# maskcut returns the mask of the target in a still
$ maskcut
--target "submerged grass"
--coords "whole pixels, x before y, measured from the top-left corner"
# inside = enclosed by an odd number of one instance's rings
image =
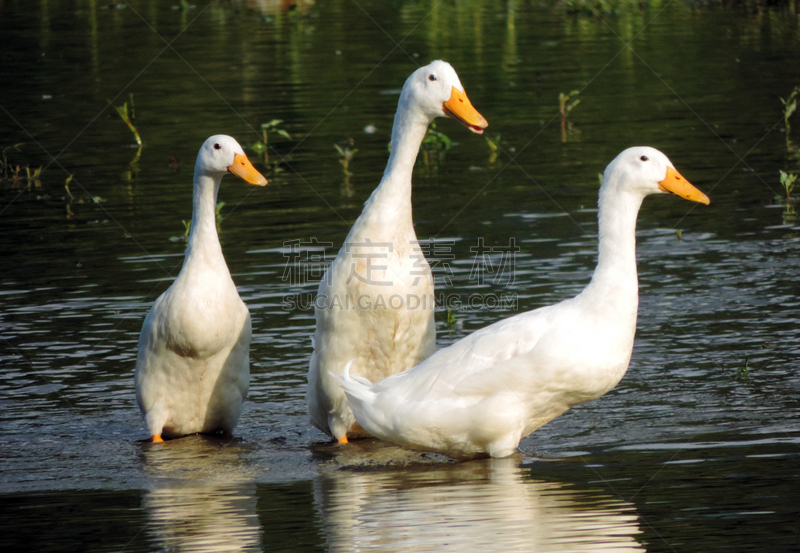
[[[791,140],[791,132],[790,117],[796,112],[798,95],[800,95],[800,86],[796,86],[786,98],[780,98],[781,103],[783,104],[783,110],[785,133],[786,147],[788,152],[791,153],[798,150]]]
[[[342,166],[343,170],[343,174],[348,177],[352,174],[349,169],[349,165],[352,160],[354,156],[358,151],[358,149],[351,149],[349,145],[343,147],[338,144],[334,143],[334,147],[339,155],[339,162]],[[352,140],[348,142],[352,143]]]
[[[2,148],[2,172],[4,180],[9,178],[9,172],[8,172],[10,165],[8,161],[8,152],[12,150],[19,152],[21,147],[25,143],[18,143],[13,145]]]
[[[616,15],[633,11],[641,11],[652,7],[656,8],[663,3],[650,0],[554,0],[553,5],[557,8],[563,10],[566,14],[579,16],[584,15],[599,17],[605,15]],[[697,7],[716,5],[726,8],[745,10],[757,10],[765,8],[787,8],[791,10],[796,0],[686,0],[687,4]]]
[[[495,164],[500,150],[500,141],[502,135],[498,134],[493,137],[486,136],[485,139],[490,151],[490,157],[489,155],[488,165],[491,166]]]
[[[263,157],[264,163],[268,165],[269,163],[269,133],[274,133],[288,140],[291,140],[291,135],[284,129],[282,127],[283,120],[279,119],[274,119],[266,123],[262,123],[260,127],[262,132],[262,140],[254,143],[251,146],[254,152]]]
[[[437,130],[436,122],[431,122],[421,145],[421,149],[423,154],[423,162],[426,168],[438,167],[438,163],[443,160],[447,151],[453,147],[453,141],[447,135]]]
[[[566,143],[568,139],[568,135],[574,134],[575,131],[572,127],[571,123],[567,123],[567,118],[570,112],[581,102],[577,97],[580,91],[574,90],[567,94],[563,93],[559,93],[559,106],[561,117],[561,139],[562,143]]]
[[[135,119],[135,111],[133,93],[129,93],[129,101],[122,104],[122,106],[115,106],[115,109],[119,116],[132,132],[140,150],[142,146],[142,141],[139,133],[134,123]]]
[[[784,189],[785,193],[785,198],[780,196],[776,196],[777,201],[784,204],[785,207],[782,216],[784,224],[795,223],[798,219],[795,206],[798,202],[797,198],[791,196],[798,176],[799,175],[793,173],[789,173],[782,171],[779,171],[780,177],[779,176],[780,182]]]

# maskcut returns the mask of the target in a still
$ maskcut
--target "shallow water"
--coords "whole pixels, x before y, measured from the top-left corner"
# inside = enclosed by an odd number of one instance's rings
[[[329,551],[376,550],[617,551],[798,551],[800,410],[798,284],[800,225],[779,201],[778,170],[798,172],[799,120],[787,142],[779,100],[800,84],[800,22],[795,7],[739,10],[661,1],[599,17],[566,14],[548,4],[513,2],[320,2],[285,11],[278,2],[201,2],[185,12],[167,1],[121,3],[0,1],[3,59],[0,68],[0,143],[11,166],[45,167],[39,180],[0,180],[0,546],[13,551]],[[595,255],[597,173],[624,147],[645,143],[663,150],[687,178],[712,197],[708,208],[671,197],[648,198],[639,216],[638,248],[641,301],[636,343],[628,374],[608,396],[575,408],[522,441],[518,457],[458,464],[369,440],[338,447],[308,425],[303,396],[313,323],[309,302],[319,279],[382,173],[398,90],[412,69],[437,57],[453,62],[474,106],[485,115],[502,149],[494,159],[486,141],[448,120],[436,126],[457,143],[445,156],[420,156],[414,179],[415,226],[435,265],[437,293],[457,314],[452,330],[439,315],[440,346],[515,312],[556,302],[581,290],[592,272]],[[181,268],[183,221],[190,219],[191,173],[197,148],[208,135],[225,131],[247,146],[260,139],[259,125],[277,117],[292,139],[269,135],[279,172],[249,151],[271,182],[262,190],[226,178],[221,189],[221,240],[230,269],[254,320],[250,397],[232,443],[195,436],[156,446],[147,443],[132,389],[136,342],[144,314]],[[132,92],[143,145],[139,158],[130,132],[114,111]],[[563,143],[558,93],[580,91]],[[358,148],[345,179],[333,143]]]

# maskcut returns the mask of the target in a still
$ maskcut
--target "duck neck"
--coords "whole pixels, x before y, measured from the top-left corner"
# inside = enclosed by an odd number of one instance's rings
[[[219,258],[224,260],[216,228],[216,203],[221,177],[213,177],[203,173],[196,169],[194,178],[193,197],[193,211],[190,231],[186,251],[184,266],[194,260],[203,260],[217,266]]]
[[[382,179],[380,184],[373,194],[368,203],[380,202],[381,204],[391,206],[394,211],[407,211],[410,218],[411,202],[411,185],[413,169],[422,141],[425,137],[430,120],[421,111],[411,108],[405,98],[401,97],[395,117],[393,126],[391,142],[391,153]]]
[[[635,236],[637,215],[643,198],[638,194],[604,188],[600,193],[598,205],[598,263],[587,291],[608,299],[618,299],[629,303],[633,298],[633,305],[638,304],[638,284],[636,260],[636,240]]]

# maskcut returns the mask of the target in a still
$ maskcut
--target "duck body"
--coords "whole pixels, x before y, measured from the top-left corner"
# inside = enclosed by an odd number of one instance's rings
[[[456,118],[474,132],[481,132],[487,123],[470,104],[454,70],[446,62],[436,61],[415,71],[406,82],[400,97],[392,131],[391,154],[381,182],[368,200],[319,286],[315,307],[316,321],[314,348],[309,365],[307,399],[311,423],[337,441],[369,435],[356,422],[344,394],[335,377],[342,374],[345,363],[350,360],[353,373],[375,381],[403,371],[420,363],[435,351],[434,288],[431,270],[420,247],[413,225],[411,195],[411,179],[414,165],[421,143],[433,118],[446,115]]]
[[[350,231],[344,245],[321,282],[317,296],[315,347],[310,364],[308,394],[309,408],[313,424],[339,441],[346,437],[360,437],[368,434],[354,427],[355,421],[341,388],[330,373],[343,371],[343,360],[355,358],[354,368],[359,374],[376,381],[415,366],[435,352],[435,333],[433,283],[430,267],[421,252],[412,225],[409,205],[406,214],[399,209],[390,215],[404,219],[403,224],[370,225],[370,221],[362,216]]]
[[[136,398],[153,441],[196,433],[232,432],[240,416],[249,385],[249,347],[252,333],[249,311],[239,295],[226,264],[217,235],[215,205],[220,182],[226,171],[234,172],[252,184],[265,185],[266,181],[252,166],[235,140],[222,134],[208,139],[201,149],[196,166],[193,195],[193,218],[184,263],[178,276],[172,284],[156,301],[145,319],[139,339],[135,378]]]
[[[635,254],[635,229],[637,212],[645,195],[670,191],[697,202],[708,203],[708,199],[680,176],[660,151],[642,147],[625,150],[607,167],[599,198],[599,262],[589,285],[576,297],[494,323],[437,352],[414,368],[374,384],[361,376],[351,376],[348,370],[339,378],[358,423],[374,436],[410,448],[438,452],[460,460],[484,456],[505,457],[517,450],[520,439],[579,403],[600,397],[616,386],[627,370],[633,347],[638,305],[638,285]]]

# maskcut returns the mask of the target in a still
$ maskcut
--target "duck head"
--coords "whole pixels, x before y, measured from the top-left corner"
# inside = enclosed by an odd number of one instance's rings
[[[417,107],[432,121],[434,117],[447,116],[460,122],[471,131],[480,135],[488,125],[487,121],[472,105],[466,94],[457,74],[450,64],[441,60],[437,60],[416,70],[407,80],[403,88],[400,103],[406,102]]]
[[[633,147],[625,150],[616,157],[606,168],[603,179],[603,188],[614,188],[619,192],[631,190],[636,190],[643,196],[660,193],[671,193],[692,201],[708,205],[710,201],[707,196],[691,184],[676,170],[668,157],[655,148],[647,147]]]
[[[239,143],[232,137],[225,135],[214,135],[207,139],[202,146],[198,154],[195,170],[196,174],[200,173],[220,177],[229,172],[238,176],[248,183],[254,185],[263,186],[267,184],[267,179],[257,171],[247,157]]]

